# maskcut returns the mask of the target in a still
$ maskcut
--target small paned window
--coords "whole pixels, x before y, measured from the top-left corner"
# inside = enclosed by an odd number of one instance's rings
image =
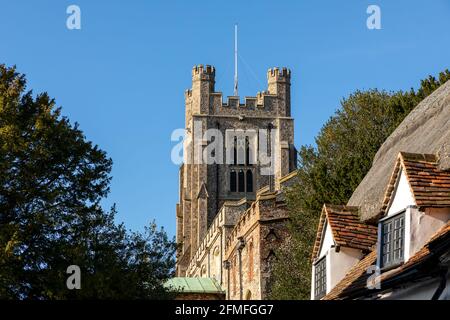
[[[314,268],[315,270],[315,274],[314,272],[315,278],[314,289],[315,299],[318,300],[322,298],[326,293],[326,257],[324,257],[316,263]]]
[[[381,260],[380,267],[383,268],[387,268],[402,263],[404,259],[404,246],[405,234],[404,225],[405,217],[404,213],[403,213],[381,222],[381,244],[380,242],[381,249],[380,256]]]

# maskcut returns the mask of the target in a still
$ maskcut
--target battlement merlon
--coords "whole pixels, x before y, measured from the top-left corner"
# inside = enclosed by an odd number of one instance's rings
[[[278,68],[272,68],[268,70],[267,74],[268,86],[268,90],[269,94],[277,96],[278,100],[278,113],[283,115],[290,116],[291,114],[291,101],[290,88],[291,72],[288,68],[284,67],[280,69]]]
[[[262,114],[284,116],[290,117],[291,113],[290,88],[291,71],[287,67],[279,68],[275,67],[271,68],[267,71],[267,76],[268,86],[266,91],[259,92],[253,97],[245,97],[245,103],[240,103],[240,97],[228,97],[226,102],[222,101],[222,92],[215,92],[215,69],[213,66],[200,64],[192,67],[192,88],[185,91],[186,115],[186,121],[193,115],[197,114],[222,115],[231,115],[237,112],[244,112],[244,114],[253,110],[259,111],[252,114],[256,116],[258,112]]]
[[[194,66],[192,69],[192,77],[195,77],[200,75],[207,76],[214,78],[215,74],[215,70],[214,66],[201,64]]]
[[[214,93],[215,73],[216,71],[214,66],[201,64],[195,65],[192,69],[192,80],[193,84],[192,89],[185,90],[187,94],[191,95],[194,88],[194,83],[198,81],[203,81],[212,83],[211,85],[206,87],[210,93]],[[268,69],[267,74],[268,87],[269,91],[272,95],[277,93],[270,90],[273,85],[277,83],[286,85],[290,85],[291,75],[291,70],[286,67],[278,68],[279,67],[275,67]]]
[[[209,82],[211,83],[210,90],[212,92],[214,92],[215,74],[215,69],[213,66],[209,65],[205,65],[199,64],[201,65],[197,65],[192,68],[192,81],[193,83],[197,81],[204,81]]]
[[[291,70],[285,67],[281,68],[275,67],[274,68],[270,68],[267,73],[267,75],[268,83],[277,82],[290,83],[291,75]]]

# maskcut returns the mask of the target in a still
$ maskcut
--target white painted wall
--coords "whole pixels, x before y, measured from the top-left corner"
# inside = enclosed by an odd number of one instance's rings
[[[362,257],[362,253],[361,250],[350,248],[341,248],[339,252],[336,252],[334,248],[329,251],[330,269],[327,275],[329,280],[329,286],[327,286],[327,293],[333,289],[344,277],[351,268],[359,262]]]
[[[321,242],[322,243],[320,249],[318,257],[319,259],[325,255],[326,255],[330,248],[334,245],[334,241],[331,229],[327,220],[324,227],[324,235]]]
[[[390,216],[404,209],[408,206],[416,205],[412,192],[410,188],[409,183],[402,168],[400,174],[400,179],[398,182],[396,189],[395,189],[391,198],[392,199],[388,209],[387,216]]]
[[[422,212],[415,207],[416,204],[406,176],[403,169],[401,169],[399,181],[393,193],[391,202],[388,208],[387,216],[392,216],[405,209],[405,247],[404,258],[405,262],[425,245],[435,233],[449,221],[450,217],[450,208],[429,208]]]
[[[405,207],[405,227],[404,256],[404,261],[406,262],[426,244],[450,219],[450,208],[427,208],[424,212],[413,206]]]
[[[412,218],[411,214],[412,210],[417,210],[413,207],[407,207],[405,212],[404,225],[405,238],[404,241],[404,247],[403,258],[405,262],[410,258],[410,254],[411,238],[411,222]]]
[[[327,294],[331,284],[330,279],[330,275],[329,273],[331,268],[330,261],[328,254],[330,250],[334,244],[334,241],[331,229],[329,225],[328,221],[325,221],[324,227],[322,235],[321,243],[317,260],[321,259],[322,257],[326,256],[326,260]],[[313,264],[312,268],[312,272],[311,293],[311,300],[314,300],[315,294],[314,290],[315,276],[315,268]]]
[[[450,220],[450,208],[429,208],[425,209],[425,212],[420,211],[416,208],[410,208],[410,228],[409,233],[406,233],[406,238],[409,234],[409,246],[405,248],[405,260],[407,260],[423,247],[433,236],[439,230]]]
[[[362,257],[362,253],[360,250],[349,248],[340,248],[340,252],[336,252],[336,248],[331,229],[327,220],[324,226],[324,230],[319,251],[318,259],[325,257],[326,261],[326,272],[327,292],[328,294],[341,279],[346,275],[350,268],[354,266]],[[315,268],[313,264],[312,271],[312,280],[311,299],[313,300],[315,296],[314,288],[315,278]]]

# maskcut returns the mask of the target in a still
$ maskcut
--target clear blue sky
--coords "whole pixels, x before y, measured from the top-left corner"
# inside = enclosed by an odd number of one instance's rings
[[[35,92],[47,91],[63,109],[63,114],[80,124],[87,137],[105,150],[114,161],[111,192],[104,206],[116,203],[119,211],[117,221],[124,221],[128,229],[139,230],[153,218],[173,235],[175,230],[175,205],[178,199],[178,167],[171,163],[170,152],[174,144],[170,140],[171,131],[184,126],[184,91],[191,86],[191,67],[196,64],[211,64],[216,67],[217,89],[231,96],[233,88],[233,24],[239,23],[240,56],[240,95],[248,96],[265,89],[267,68],[274,66],[289,66],[293,73],[292,96],[296,146],[314,143],[314,137],[345,96],[357,89],[377,88],[391,90],[416,88],[420,79],[450,67],[450,0],[344,1],[158,1],[28,0],[0,1],[0,63],[17,66],[19,71],[27,75],[29,87]],[[82,30],[67,30],[66,25],[66,9],[71,3],[81,7]],[[366,26],[367,8],[371,3],[381,6],[382,30],[368,30]]]

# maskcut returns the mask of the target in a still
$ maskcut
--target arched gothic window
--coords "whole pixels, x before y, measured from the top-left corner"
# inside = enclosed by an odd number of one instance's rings
[[[253,178],[252,169],[251,171],[250,169],[246,171],[246,192],[253,192]]]
[[[237,159],[238,156],[237,151],[237,137],[234,137],[233,146],[233,164],[236,165],[238,164]]]
[[[250,165],[250,146],[249,139],[247,136],[245,139],[245,145],[246,149],[245,156],[245,163],[247,166]]]
[[[231,170],[230,175],[230,191],[232,192],[236,192],[237,190],[237,175],[235,170]]]
[[[238,192],[245,192],[245,175],[243,170],[239,170],[238,175]]]
[[[252,168],[254,163],[254,159],[252,159],[251,138],[248,136],[243,137],[234,136],[232,145],[233,151],[233,159],[229,173],[229,192],[251,193],[255,192],[253,173]]]

